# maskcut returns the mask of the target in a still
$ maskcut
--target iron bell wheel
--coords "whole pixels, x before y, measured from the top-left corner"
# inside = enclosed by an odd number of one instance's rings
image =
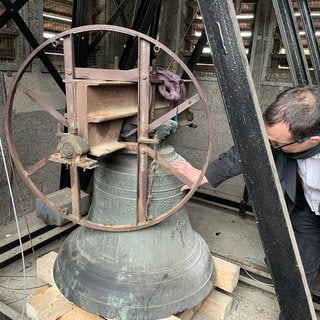
[[[211,255],[205,242],[191,227],[184,205],[196,190],[205,173],[211,152],[212,129],[209,109],[199,84],[184,63],[166,47],[157,41],[141,33],[120,27],[104,25],[91,25],[68,30],[44,42],[23,63],[12,83],[7,102],[5,132],[12,161],[25,182],[36,197],[64,218],[80,225],[63,243],[54,266],[54,278],[59,289],[67,298],[85,310],[107,317],[116,317],[122,320],[140,320],[162,318],[194,306],[205,298],[213,286],[214,268]],[[200,106],[207,115],[208,150],[201,173],[197,181],[186,194],[180,192],[181,183],[190,183],[174,170],[171,163],[178,157],[173,148],[159,142],[153,133],[176,117],[193,106]],[[94,39],[97,34],[112,38],[114,34],[136,38],[138,47],[138,68],[129,70],[86,68],[76,68],[73,56],[75,39]],[[58,48],[64,56],[64,79],[66,86],[66,112],[59,113],[53,103],[34,91],[26,70],[39,67],[38,57],[54,48]],[[188,94],[183,101],[167,104],[165,109],[157,108],[157,99],[153,99],[155,87],[162,81],[157,75],[157,69],[150,65],[151,47],[156,55],[167,54],[179,65],[190,78]],[[72,209],[68,212],[50,201],[45,194],[41,182],[41,175],[46,168],[53,166],[57,171],[62,162],[70,167]],[[25,130],[21,132],[21,108],[28,117],[29,111],[46,110],[52,120],[67,128],[66,132],[58,131],[59,141],[50,152],[41,132],[37,132],[36,123],[30,124],[31,135]],[[93,198],[89,213],[86,217],[81,217],[79,173],[79,168],[86,170],[94,168]],[[125,120],[135,124],[137,132],[135,141],[121,141],[118,136]],[[29,154],[25,144],[19,146],[21,135],[30,143],[37,144],[40,154]],[[21,100],[32,100],[32,110],[25,102],[21,106]],[[119,105],[106,109],[110,101],[117,101]],[[137,101],[136,105],[129,105],[130,101]],[[46,125],[48,119],[40,118]],[[98,106],[95,110],[89,109],[93,106]]]
[[[21,66],[12,82],[6,105],[5,132],[9,152],[15,167],[32,193],[46,205],[64,218],[74,223],[95,229],[110,231],[125,231],[141,229],[157,224],[167,219],[182,208],[195,192],[205,173],[211,153],[212,129],[208,104],[197,80],[181,59],[157,40],[133,30],[111,25],[89,25],[68,30],[47,40],[31,53]],[[138,116],[138,130],[136,143],[127,143],[122,151],[137,154],[137,173],[138,177],[137,190],[137,203],[136,222],[122,225],[102,224],[91,221],[81,216],[80,199],[79,167],[86,170],[96,167],[95,156],[90,156],[94,148],[79,131],[83,121],[82,112],[77,106],[76,97],[73,96],[74,83],[78,80],[90,80],[90,76],[92,81],[96,80],[101,81],[136,82],[139,98],[138,106],[135,112]],[[207,141],[207,151],[201,172],[197,181],[185,195],[180,202],[156,217],[146,219],[147,201],[147,172],[146,167],[150,159],[170,172],[184,183],[190,184],[185,177],[174,170],[171,164],[160,157],[157,151],[157,143],[154,139],[150,139],[150,133],[174,117],[193,106],[200,106],[204,111],[208,124],[206,130],[208,136]],[[139,55],[139,64],[137,69],[127,70],[122,70],[87,68],[77,68],[73,59],[73,51],[75,38],[93,39],[96,34],[111,38],[115,34],[119,34],[137,39]],[[190,80],[188,84],[191,94],[182,102],[156,118],[150,117],[144,102],[149,101],[152,73],[150,63],[151,47],[155,55],[166,54],[189,76]],[[27,71],[31,68],[40,68],[38,57],[51,51],[56,47],[64,56],[64,79],[66,86],[66,99],[67,113],[58,113],[59,107],[50,101],[48,91],[46,95],[40,95],[29,79]],[[51,170],[46,168],[56,166],[52,171],[59,172],[61,162],[67,164],[70,168],[72,207],[70,211],[50,201],[44,192],[43,183],[39,176],[43,172],[48,175],[46,180],[50,180]],[[64,157],[56,158],[57,146],[50,150],[44,140],[42,132],[36,128],[36,123],[30,129],[33,133],[29,136],[26,124],[19,125],[23,122],[21,108],[26,116],[31,111],[46,111],[52,120],[67,129],[68,133],[59,133],[61,140],[59,146],[64,146]],[[29,144],[38,145],[37,154],[27,155],[28,151],[25,141]],[[25,100],[33,103],[21,103],[21,96]],[[89,129],[81,128],[85,136]],[[115,124],[119,119],[115,118],[111,123]],[[19,145],[19,141],[24,141],[23,146]],[[45,123],[49,119],[40,119]],[[87,149],[91,150],[87,157]],[[92,117],[91,122],[97,121]],[[40,79],[38,86],[42,85]],[[75,149],[70,151],[70,146]]]

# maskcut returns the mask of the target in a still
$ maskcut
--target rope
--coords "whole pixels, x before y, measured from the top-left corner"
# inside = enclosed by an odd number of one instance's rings
[[[19,240],[20,249],[21,253],[23,270],[23,284],[24,300],[26,297],[26,269],[24,255],[23,250],[23,246],[22,242],[20,229],[17,212],[13,195],[12,189],[10,183],[10,179],[8,169],[5,158],[5,155],[1,138],[0,136],[0,148],[4,167],[7,181],[13,210],[16,224],[17,232]],[[22,317],[24,316],[25,312],[25,304],[23,304]]]
[[[181,103],[185,98],[186,94],[186,89],[184,83],[181,79],[177,74],[173,72],[160,67],[158,67],[157,70],[158,79],[164,82],[158,85],[158,89],[160,93],[164,98],[168,100],[173,101],[177,104]]]

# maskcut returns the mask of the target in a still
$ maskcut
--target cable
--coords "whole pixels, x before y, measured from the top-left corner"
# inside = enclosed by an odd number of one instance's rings
[[[10,181],[10,179],[8,169],[6,162],[5,157],[2,141],[0,136],[0,146],[2,158],[8,185],[10,196],[11,201],[15,219],[19,242],[21,252],[23,271],[23,284],[24,300],[26,299],[26,271],[24,255],[23,250],[23,244],[22,244],[20,228],[15,203],[11,186]],[[26,301],[25,300],[23,304],[23,308],[21,316],[24,318]]]
[[[275,286],[271,283],[269,283],[262,281],[259,280],[251,274],[251,272],[246,269],[243,268],[241,269],[245,272],[247,276],[256,282],[269,287],[273,287]]]

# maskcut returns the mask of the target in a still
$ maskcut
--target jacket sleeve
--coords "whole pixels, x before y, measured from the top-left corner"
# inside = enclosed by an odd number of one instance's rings
[[[242,173],[240,158],[233,145],[229,150],[222,154],[220,154],[218,158],[211,162],[209,164],[205,175],[209,183],[214,187],[216,187],[226,180],[230,178],[234,177]]]

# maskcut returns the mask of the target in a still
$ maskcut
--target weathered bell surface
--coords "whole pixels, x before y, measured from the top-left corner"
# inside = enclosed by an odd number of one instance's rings
[[[164,222],[151,227],[136,231],[122,232],[105,232],[82,227],[77,228],[65,241],[57,257],[54,268],[54,275],[57,286],[66,297],[80,307],[90,312],[104,317],[125,320],[153,320],[166,317],[192,307],[202,301],[212,289],[214,276],[214,269],[211,255],[206,244],[199,234],[192,230],[186,210],[182,209]],[[93,199],[88,219],[98,222],[112,224],[135,224],[137,179],[136,174],[137,163],[135,155],[121,154],[100,163],[95,170]],[[149,206],[149,214],[156,216],[166,212],[181,200],[181,183],[164,169],[158,168],[155,175],[150,172],[148,179],[153,179],[152,188],[152,195]],[[178,156],[172,148],[168,146],[159,152],[168,162],[175,161]]]

